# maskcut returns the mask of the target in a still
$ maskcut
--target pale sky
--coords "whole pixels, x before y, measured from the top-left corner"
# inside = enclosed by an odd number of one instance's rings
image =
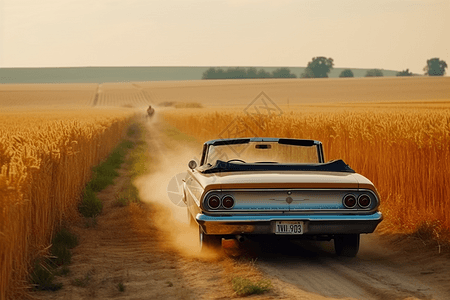
[[[313,57],[324,56],[334,58],[335,67],[370,68],[401,70],[408,68],[415,73],[422,73],[427,59],[438,57],[450,64],[450,0],[194,0],[190,1],[172,0],[0,0],[0,67],[60,67],[83,66],[295,66],[305,66]]]

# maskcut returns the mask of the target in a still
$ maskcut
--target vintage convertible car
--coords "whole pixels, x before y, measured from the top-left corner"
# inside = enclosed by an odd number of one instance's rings
[[[235,239],[240,241],[244,238],[260,237],[266,235],[290,238],[325,240],[334,240],[336,255],[354,257],[359,250],[360,234],[373,232],[382,219],[382,215],[378,210],[380,198],[374,185],[365,177],[357,173],[341,160],[325,162],[322,143],[314,140],[275,138],[238,138],[213,140],[204,143],[201,160],[198,166],[194,160],[189,162],[189,168],[183,184],[183,200],[186,204],[191,225],[198,226],[200,246],[204,248],[220,244],[223,239]]]

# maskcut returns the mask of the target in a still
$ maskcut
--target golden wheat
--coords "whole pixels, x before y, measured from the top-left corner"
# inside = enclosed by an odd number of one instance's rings
[[[40,254],[42,255],[50,244],[54,228],[64,220],[73,218],[78,214],[77,207],[82,189],[89,179],[92,167],[104,159],[118,142],[132,112],[115,109],[80,109],[78,110],[51,110],[21,111],[0,114],[0,271],[0,299],[22,297],[27,285],[26,278],[33,260]]]

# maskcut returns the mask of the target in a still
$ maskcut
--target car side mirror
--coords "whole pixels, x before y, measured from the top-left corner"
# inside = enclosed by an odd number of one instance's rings
[[[191,160],[188,164],[189,168],[191,169],[195,169],[197,166],[197,162],[195,160]]]

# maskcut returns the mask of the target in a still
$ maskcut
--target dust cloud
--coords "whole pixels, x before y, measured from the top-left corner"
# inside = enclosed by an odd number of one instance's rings
[[[198,228],[189,226],[186,205],[181,201],[182,193],[182,180],[185,176],[189,161],[195,159],[198,161],[200,153],[201,145],[193,146],[189,146],[182,141],[178,141],[169,137],[165,131],[165,127],[159,119],[160,116],[156,115],[149,119],[145,120],[147,131],[146,141],[150,150],[149,174],[139,177],[134,183],[139,191],[139,196],[142,201],[151,205],[153,220],[163,236],[159,237],[170,247],[176,250],[185,256],[192,257],[199,257]],[[205,256],[208,258],[212,258],[216,255],[212,253]],[[202,258],[206,254],[202,252]]]

